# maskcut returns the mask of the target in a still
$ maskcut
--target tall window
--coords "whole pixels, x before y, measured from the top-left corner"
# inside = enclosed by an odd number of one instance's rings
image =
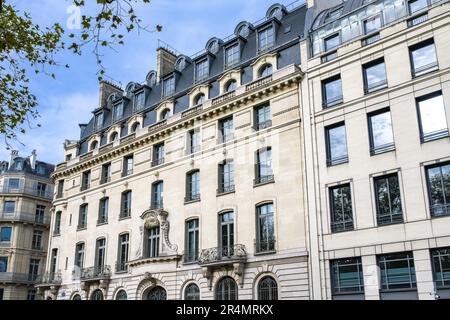
[[[45,213],[45,209],[46,207],[42,205],[36,205],[35,218],[35,222],[38,223],[42,224],[44,223]]]
[[[257,184],[270,182],[274,180],[274,177],[272,169],[272,154],[271,149],[269,146],[268,148],[259,150],[256,153],[256,163],[255,172],[256,174],[254,183]]]
[[[108,212],[109,202],[109,198],[105,197],[107,198],[102,198],[99,202],[99,212],[97,224],[104,224],[108,222]]]
[[[275,242],[274,219],[274,214],[273,203],[268,203],[256,207],[256,211],[257,217],[257,235],[255,252],[258,253],[274,251],[275,249]]]
[[[215,295],[216,300],[237,300],[238,296],[238,288],[236,283],[235,280],[230,277],[223,277],[217,284]]]
[[[347,147],[346,130],[345,123],[339,123],[325,128],[326,136],[327,158],[327,165],[332,166],[337,165],[348,162],[348,154]]]
[[[431,251],[432,262],[433,266],[433,272],[436,288],[448,288],[450,285],[450,248],[440,248]]]
[[[370,143],[370,151],[371,155],[375,155],[390,151],[395,150],[395,146],[393,133],[392,124],[391,114],[389,109],[384,109],[368,114],[368,120]]]
[[[234,212],[226,212],[219,215],[219,228],[220,250],[220,255],[223,257],[232,257],[234,254]]]
[[[260,51],[264,51],[273,47],[275,43],[275,38],[274,29],[272,26],[270,27],[258,32],[258,50]]]
[[[53,250],[52,248],[50,263],[50,279],[54,279],[56,274],[57,260],[58,253],[58,249],[54,248]]]
[[[39,273],[39,266],[40,260],[38,259],[30,259],[29,267],[28,280],[33,282],[36,281],[37,278]]]
[[[32,241],[32,245],[31,246],[33,250],[42,250],[43,248],[42,239],[43,235],[43,231],[39,230],[34,230],[33,233]]]
[[[102,165],[101,178],[101,184],[107,183],[110,182],[111,176],[111,163],[107,163],[107,164]]]
[[[364,294],[363,270],[362,267],[361,258],[350,258],[330,261],[330,267],[331,279],[332,293],[334,298],[339,295],[346,294]]]
[[[200,151],[200,132],[198,129],[194,129],[194,130],[189,131],[189,153],[194,153]]]
[[[159,181],[152,184],[152,194],[151,207],[154,209],[162,209],[163,207],[163,190],[164,186],[163,181]]]
[[[408,5],[409,13],[412,14],[413,14],[426,8],[427,8],[428,4],[428,0],[408,0]]]
[[[389,175],[374,178],[374,185],[375,189],[377,213],[377,217],[378,225],[385,225],[399,223],[403,222],[402,206],[400,192],[399,182],[397,173]]]
[[[268,105],[262,105],[255,108],[255,128],[256,130],[260,130],[268,128],[272,126],[271,113],[270,109],[270,105],[266,104]]]
[[[364,65],[363,64],[364,88],[364,92],[367,94],[387,87],[387,79],[384,58],[369,63]]]
[[[82,191],[85,190],[89,189],[91,180],[91,171],[89,170],[82,173],[81,189]]]
[[[64,180],[59,180],[58,183],[57,192],[57,196],[55,197],[59,198],[62,198],[64,194]]]
[[[450,215],[450,163],[444,163],[438,165],[426,167],[426,174],[430,207],[431,214],[433,217],[446,216]]]
[[[60,234],[61,218],[62,213],[61,211],[57,211],[55,214],[54,229],[53,233],[55,234],[53,235],[58,235]]]
[[[187,174],[187,187],[186,202],[192,201],[201,199],[200,198],[200,174],[198,170],[194,171]]]
[[[128,262],[129,244],[129,235],[130,234],[127,233],[119,235],[118,259],[116,267],[116,271],[120,272],[122,271],[126,271],[126,263]]]
[[[186,222],[186,233],[185,262],[193,262],[198,260],[199,248],[199,219],[193,219]]]
[[[208,59],[206,59],[196,63],[196,81],[200,81],[205,79],[208,77],[209,73],[209,66]]]
[[[222,143],[229,141],[233,139],[233,130],[234,132],[233,125],[233,117],[229,117],[219,121],[219,135],[220,133],[219,141]]]
[[[98,130],[102,128],[103,124],[103,113],[98,113],[100,114],[95,115],[95,130]]]
[[[416,288],[416,279],[413,255],[410,251],[403,253],[397,253],[378,256],[378,265],[380,269],[381,286],[381,290],[390,291],[401,289],[411,289]]]
[[[343,102],[342,85],[341,77],[342,76],[338,75],[322,81],[322,94],[323,108],[326,108],[334,106]]]
[[[125,157],[124,156],[123,165],[123,171],[122,176],[124,177],[133,174],[133,162],[134,158],[133,155],[129,155]]]
[[[75,256],[74,265],[80,268],[81,269],[83,269],[84,265],[85,249],[85,244],[83,243],[79,243],[76,245]]]
[[[196,284],[192,283],[188,285],[187,285],[184,292],[184,299],[187,300],[200,300],[200,290],[198,286]]]
[[[139,122],[135,122],[131,127],[130,132],[130,134],[134,133],[140,128],[141,124]]]
[[[36,300],[36,292],[37,294],[36,290],[32,289],[30,290],[28,290],[27,293],[27,300],[30,301]]]
[[[446,119],[446,112],[442,92],[439,91],[416,99],[421,137],[422,143],[449,136],[448,125]]]
[[[438,69],[438,64],[435,45],[433,38],[410,47],[409,49],[411,64],[412,72],[412,76],[415,77],[434,71]]]
[[[235,44],[235,45],[225,49],[225,67],[228,68],[233,66],[239,62],[240,58],[240,49],[239,44]]]
[[[134,109],[136,110],[140,110],[144,108],[145,106],[145,93],[143,90],[142,92],[136,93],[134,97]]]
[[[131,216],[131,207],[132,191],[129,190],[124,192],[121,195],[121,203],[120,218],[126,218]]]
[[[262,301],[273,300],[278,300],[278,289],[277,282],[273,278],[269,276],[265,276],[259,281],[258,286],[258,300],[264,300]]]
[[[3,212],[5,216],[7,216],[14,215],[15,211],[15,201],[4,201],[3,206]]]
[[[119,104],[114,105],[113,110],[113,120],[115,121],[121,119],[123,115],[123,103],[119,103]]]
[[[353,219],[352,206],[351,189],[350,184],[338,185],[340,186],[331,187],[329,190],[330,198],[331,226],[331,230],[333,233],[353,230]]]
[[[7,272],[8,262],[8,257],[2,256],[0,256],[0,273]]]
[[[147,257],[150,258],[158,257],[159,256],[159,252],[160,232],[160,228],[158,227],[153,227],[147,231],[148,236],[147,239]]]
[[[2,227],[0,230],[0,242],[11,242],[12,228],[13,227]]]
[[[153,157],[152,166],[156,166],[164,164],[165,160],[165,154],[164,147],[164,143],[162,143],[155,145],[153,148]]]
[[[324,39],[324,45],[325,51],[329,51],[335,49],[339,46],[341,42],[340,35],[338,34],[334,34]]]
[[[84,204],[80,206],[79,211],[78,229],[85,229],[87,226],[87,220],[88,208],[88,204]]]
[[[219,164],[219,179],[218,194],[232,192],[235,190],[234,179],[234,164],[232,160],[228,160],[224,162]]]
[[[105,238],[101,238],[96,241],[96,245],[95,262],[94,275],[99,275],[103,274],[106,270],[105,269],[106,247],[106,240]]]
[[[175,91],[175,78],[176,77],[172,76],[171,77],[164,80],[163,83],[163,96],[167,96],[173,94]]]
[[[39,182],[38,182],[36,186],[36,195],[40,197],[46,197],[47,184]]]

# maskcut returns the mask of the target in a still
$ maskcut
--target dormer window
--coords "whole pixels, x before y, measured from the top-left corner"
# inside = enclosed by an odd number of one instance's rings
[[[194,105],[202,105],[204,102],[206,98],[204,94],[202,93],[201,93],[197,95],[194,100]]]
[[[100,130],[102,128],[103,124],[103,113],[98,113],[100,114],[95,115],[95,121],[94,126],[95,130]]]
[[[117,140],[118,138],[118,134],[117,132],[113,132],[110,137],[110,142],[113,142]]]
[[[114,104],[113,111],[113,117],[114,121],[121,119],[123,115],[123,104],[122,102],[115,105]]]
[[[259,76],[260,78],[267,77],[271,75],[272,75],[273,69],[273,68],[271,64],[266,64],[262,66],[259,71]]]
[[[141,92],[136,93],[134,99],[134,110],[137,111],[143,109],[145,106],[145,92],[143,91],[139,91]]]
[[[98,143],[96,140],[91,143],[90,150],[93,150],[97,148],[98,147]]]
[[[37,167],[37,173],[41,175],[44,175],[45,173],[45,166],[42,164],[38,164]]]
[[[228,81],[225,86],[225,92],[231,92],[236,90],[237,88],[237,81],[233,79],[229,81]]]
[[[140,123],[139,122],[135,122],[131,127],[131,133],[135,133],[140,126]]]
[[[23,168],[23,161],[15,161],[14,166],[15,170],[22,170]]]
[[[167,108],[165,109],[161,112],[160,118],[161,120],[165,120],[169,118],[171,114],[171,113],[170,109]]]
[[[209,66],[208,59],[206,59],[196,63],[195,72],[195,79],[196,81],[200,81],[206,79],[209,75]]]
[[[163,97],[168,96],[174,93],[175,91],[175,78],[176,77],[172,76],[171,77],[164,80],[163,83]]]
[[[225,50],[225,67],[228,68],[229,68],[237,64],[240,60],[240,47],[238,43],[237,43],[229,47]]]
[[[259,32],[258,33],[258,48],[259,52],[267,50],[274,46],[275,42],[274,26],[271,26]]]

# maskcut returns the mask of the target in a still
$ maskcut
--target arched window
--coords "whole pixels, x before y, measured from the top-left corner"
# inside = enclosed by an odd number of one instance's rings
[[[160,120],[165,120],[169,118],[171,114],[171,113],[170,109],[167,109],[167,108],[163,110],[160,115]]]
[[[94,291],[91,297],[91,300],[104,300],[104,298],[103,294],[101,290],[98,289]]]
[[[201,93],[197,95],[194,100],[194,105],[202,105],[204,103],[205,99],[205,95],[202,93]]]
[[[165,289],[159,286],[156,287],[149,290],[146,296],[146,300],[167,300],[167,294]]]
[[[117,140],[118,138],[118,134],[117,132],[113,132],[110,136],[110,142],[113,142]]]
[[[132,133],[136,132],[138,128],[140,125],[140,123],[139,122],[135,122],[132,126],[131,129],[131,133]]]
[[[273,68],[271,64],[267,64],[263,66],[262,66],[259,71],[259,77],[266,77],[271,75],[273,71]]]
[[[237,300],[238,296],[238,289],[235,280],[230,277],[225,277],[221,279],[217,285],[215,295],[215,299],[218,300]]]
[[[93,150],[97,148],[98,144],[98,143],[96,140],[92,142],[90,148],[90,150]]]
[[[200,300],[200,292],[199,288],[196,284],[192,283],[185,288],[184,297],[185,300]]]
[[[265,276],[259,281],[258,286],[258,300],[278,300],[278,290],[277,283],[273,278],[269,276]]]
[[[72,298],[72,300],[82,300],[80,295],[79,294],[75,294]]]
[[[236,90],[237,86],[237,81],[233,79],[229,81],[228,81],[225,86],[225,91],[227,92],[231,92]]]
[[[128,298],[127,299],[127,294],[125,290],[122,290],[118,291],[116,295],[116,299],[114,300],[127,300]]]

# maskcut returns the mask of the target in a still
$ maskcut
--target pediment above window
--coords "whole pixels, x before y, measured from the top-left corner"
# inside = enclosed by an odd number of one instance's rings
[[[277,69],[277,65],[278,53],[268,53],[270,54],[265,54],[261,56],[257,59],[251,64],[253,72],[253,80],[256,80],[261,77],[260,73],[261,69],[265,66],[270,65],[272,66],[272,72],[275,72]]]

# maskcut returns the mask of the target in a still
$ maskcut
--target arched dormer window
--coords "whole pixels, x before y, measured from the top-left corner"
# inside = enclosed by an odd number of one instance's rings
[[[286,7],[280,4],[277,3],[273,5],[267,10],[266,17],[267,19],[274,18],[281,20],[283,17],[287,12],[287,11]]]
[[[271,64],[265,64],[260,68],[258,73],[260,78],[266,77],[272,75],[273,71],[273,68]]]
[[[171,115],[171,110],[167,108],[165,108],[165,109],[161,111],[160,118],[161,121],[164,120],[168,119]]]
[[[207,42],[206,49],[207,51],[214,55],[218,53],[220,48],[221,42],[221,40],[217,38],[212,38]]]
[[[130,82],[126,87],[125,92],[126,90],[126,95],[129,97],[131,97],[136,87],[136,84],[134,82]]]
[[[135,133],[140,126],[140,123],[139,122],[135,122],[131,127],[131,133]]]
[[[146,78],[147,84],[151,87],[155,86],[157,81],[157,75],[156,71],[151,71],[147,74]]]
[[[118,134],[115,130],[112,134],[111,132],[110,138],[110,142],[113,142],[118,140]]]
[[[197,95],[194,100],[194,104],[195,106],[202,105],[206,99],[205,94],[201,93]]]
[[[236,36],[239,36],[245,39],[247,39],[250,33],[254,28],[251,24],[245,21],[243,21],[238,24],[234,32]]]
[[[225,85],[225,92],[231,92],[236,90],[237,88],[237,81],[233,79],[229,80]]]
[[[98,142],[97,140],[93,140],[95,141],[91,142],[90,146],[90,150],[93,150],[97,148],[98,146]]]

